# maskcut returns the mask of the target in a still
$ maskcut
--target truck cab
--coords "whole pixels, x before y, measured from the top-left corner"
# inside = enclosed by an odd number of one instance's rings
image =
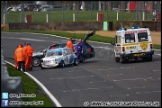
[[[141,59],[149,61],[152,61],[152,56],[154,53],[152,41],[152,37],[149,28],[141,28],[138,26],[134,26],[130,29],[120,28],[120,29],[116,31],[115,36],[114,53],[115,57],[115,61],[118,62],[120,61],[122,63],[126,62],[130,60],[136,60]]]

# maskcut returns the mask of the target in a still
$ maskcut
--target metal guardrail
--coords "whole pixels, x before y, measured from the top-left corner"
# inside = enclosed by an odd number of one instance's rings
[[[8,73],[7,67],[4,59],[4,55],[3,55],[4,53],[2,48],[3,48],[1,44],[1,93],[5,93],[7,92],[8,94],[13,93],[19,95],[17,94],[22,93],[22,82],[21,77],[10,77]],[[8,99],[11,103],[11,101],[21,101],[21,98],[10,98],[8,95]],[[14,107],[14,106],[16,107],[20,107],[20,105],[9,105],[8,103],[9,106]],[[2,99],[3,101],[3,98]]]

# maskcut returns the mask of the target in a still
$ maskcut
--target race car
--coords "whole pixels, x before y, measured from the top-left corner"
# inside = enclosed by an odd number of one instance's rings
[[[44,58],[41,59],[40,67],[43,69],[48,68],[59,67],[57,66],[61,67],[65,67],[67,65],[72,64],[76,65],[78,64],[77,59],[77,57],[74,53],[71,48],[67,48],[66,47],[62,48],[52,49],[47,50],[47,51]]]
[[[84,43],[83,46],[83,53],[81,55],[81,61],[79,62],[82,62],[86,60],[87,59],[89,59],[95,57],[95,52],[93,47],[87,43],[87,41],[89,38],[89,37],[94,35],[95,33],[95,31],[93,31],[89,33],[84,37],[83,42]],[[32,62],[33,66],[38,66],[40,65],[40,61],[44,56],[45,58],[45,55],[47,51],[47,50],[51,49],[62,48],[66,47],[66,42],[64,43],[56,43],[51,45],[46,49],[42,50],[38,52],[34,52],[32,57],[33,59],[32,58],[33,64]],[[74,48],[75,50],[78,41],[74,39],[72,40]]]
[[[66,43],[55,43],[51,45],[50,46],[43,50],[37,51],[39,52],[34,52],[32,56],[32,65],[35,67],[40,65],[40,61],[44,56],[45,58],[46,51],[52,49],[60,48],[64,48],[66,45]],[[76,42],[77,41],[73,39],[72,41],[74,45]]]

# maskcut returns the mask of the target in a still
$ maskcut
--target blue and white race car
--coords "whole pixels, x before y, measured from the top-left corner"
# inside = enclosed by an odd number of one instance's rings
[[[41,59],[40,67],[43,69],[46,68],[59,67],[57,66],[61,67],[65,67],[63,66],[71,64],[77,65],[78,64],[77,57],[73,51],[72,50],[72,49],[64,47],[65,48],[60,48],[47,50],[45,57]]]

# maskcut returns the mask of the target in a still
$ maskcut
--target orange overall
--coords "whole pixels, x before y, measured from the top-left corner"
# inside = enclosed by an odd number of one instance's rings
[[[27,46],[26,44],[23,48],[23,51],[25,55],[25,70],[26,68],[27,56]]]
[[[14,56],[14,60],[15,58],[16,63],[15,67],[18,67],[18,70],[20,70],[20,62],[25,62],[25,55],[23,51],[23,48],[21,46],[17,46],[19,47],[15,50]],[[22,67],[25,68],[25,66]]]
[[[73,44],[71,40],[68,40],[66,46],[67,48],[71,48],[74,52],[74,49]]]
[[[32,59],[33,49],[29,44],[26,48],[26,56],[25,69],[31,69],[32,67]]]

